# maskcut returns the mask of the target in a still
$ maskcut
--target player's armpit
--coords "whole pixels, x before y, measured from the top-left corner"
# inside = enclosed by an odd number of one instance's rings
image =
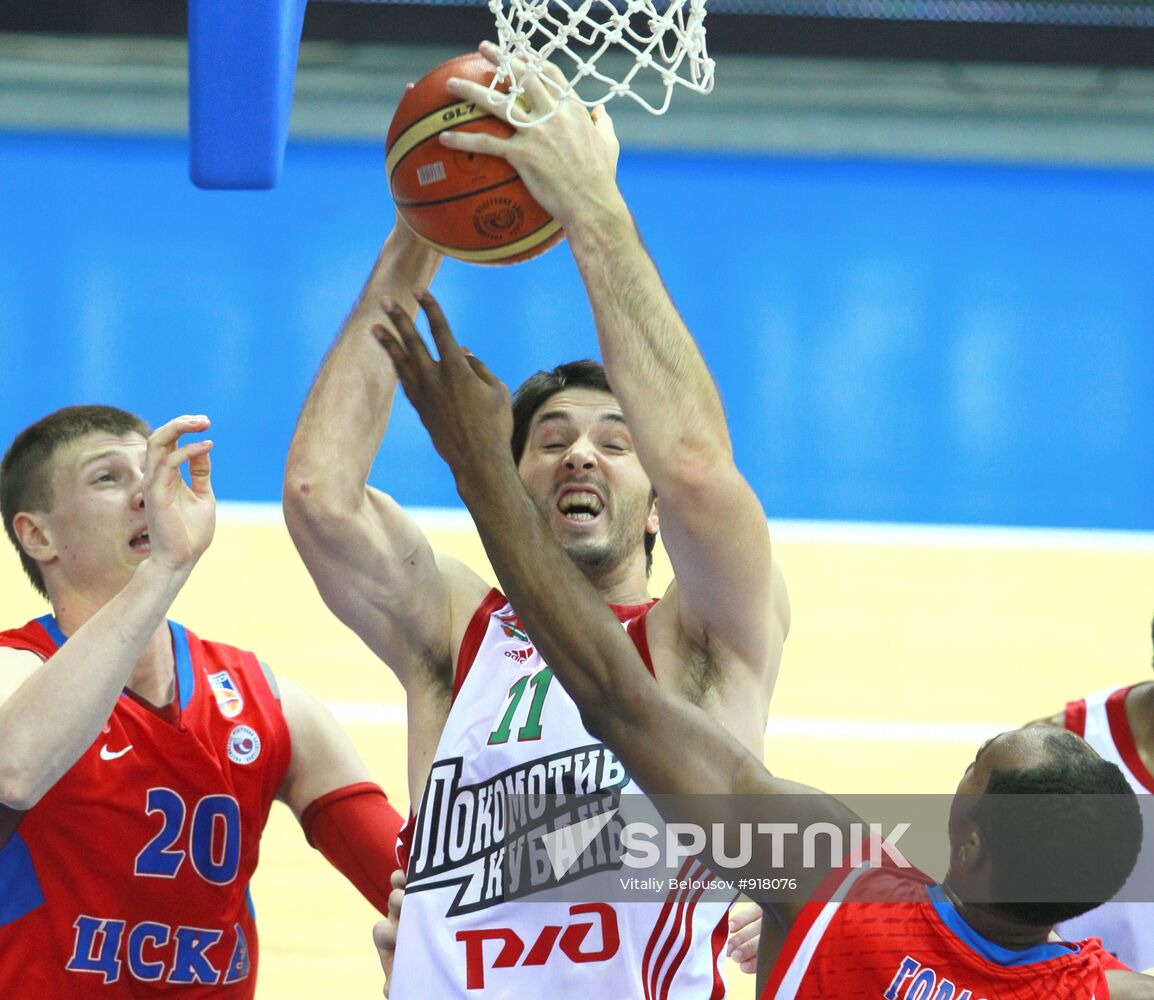
[[[760,680],[772,683],[789,619],[789,607],[783,576],[773,562],[768,527],[762,506],[736,468],[730,465],[710,481],[680,498],[659,495],[662,537],[676,576],[677,613],[686,641],[708,652],[722,670],[743,663]]]
[[[371,782],[359,782],[333,791],[315,800],[307,806],[301,817],[301,824],[310,845],[319,850],[330,863],[347,878],[380,913],[388,916],[392,874],[399,870],[395,847],[404,820],[392,806],[379,786]]]

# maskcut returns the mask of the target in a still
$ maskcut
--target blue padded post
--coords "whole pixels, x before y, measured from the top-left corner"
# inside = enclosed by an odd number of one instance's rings
[[[189,95],[190,177],[199,188],[266,189],[277,185],[283,162],[306,0],[189,0]]]

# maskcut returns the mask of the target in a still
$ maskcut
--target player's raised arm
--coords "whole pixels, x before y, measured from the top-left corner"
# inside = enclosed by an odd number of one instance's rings
[[[180,443],[181,435],[207,430],[207,417],[185,416],[170,421],[151,434],[144,449],[141,440],[82,451],[67,449],[66,459],[55,458],[55,502],[52,510],[12,510],[12,531],[24,552],[38,565],[57,611],[57,622],[70,638],[45,664],[29,649],[0,647],[0,803],[17,810],[29,810],[96,739],[145,649],[163,656],[170,640],[164,622],[170,606],[214,536],[215,502],[210,481],[209,440]],[[116,565],[97,573],[71,550],[70,536],[86,528],[75,508],[86,504],[103,509],[114,503],[137,512],[139,531],[122,539]],[[182,478],[181,466],[189,467],[189,483]],[[5,477],[19,474],[7,462]],[[16,492],[5,488],[6,499]]]
[[[359,299],[325,361],[307,397],[290,446],[283,495],[286,522],[294,542],[327,605],[392,667],[406,687],[424,684],[432,670],[447,674],[450,668],[450,588],[454,580],[443,578],[427,542],[413,520],[389,496],[368,486],[366,480],[388,424],[397,382],[392,366],[370,333],[373,324],[388,321],[380,309],[380,299],[387,295],[412,314],[417,308],[410,289],[428,286],[441,257],[421,243],[400,220],[380,254]]]
[[[641,462],[657,494],[663,536],[677,575],[677,601],[656,610],[651,621],[676,613],[679,633],[698,651],[705,651],[726,671],[731,663],[744,664],[758,678],[772,684],[789,611],[779,576],[775,596],[769,537],[764,514],[755,495],[735,466],[726,420],[717,389],[702,357],[642,243],[615,179],[617,144],[611,121],[602,107],[592,115],[579,103],[563,101],[550,119],[507,140],[450,132],[441,140],[452,147],[502,155],[516,168],[536,198],[562,223],[590,298],[605,369]],[[534,111],[552,111],[556,99],[539,79],[527,78],[525,98]],[[464,82],[451,87],[459,96],[485,102],[484,88]]]

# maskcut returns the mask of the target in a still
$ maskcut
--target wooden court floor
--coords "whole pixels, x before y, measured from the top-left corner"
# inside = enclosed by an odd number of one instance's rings
[[[1150,676],[1150,623],[1154,602],[1154,536],[786,525],[775,526],[776,553],[789,583],[794,616],[765,744],[767,762],[775,772],[837,792],[951,792],[979,742],[989,735],[1059,709],[1066,700],[1106,686]],[[172,615],[203,636],[254,649],[277,672],[297,679],[332,706],[397,808],[405,810],[403,694],[389,672],[323,608],[274,511],[226,507],[214,541]],[[377,997],[382,983],[370,935],[375,913],[306,843],[290,811],[277,805],[269,822],[253,892],[261,933],[260,1000]],[[0,597],[8,627],[45,612],[10,553],[0,558]],[[428,520],[435,548],[452,552],[488,574],[481,546],[458,516]],[[752,980],[731,969],[733,1000],[753,998]],[[654,573],[654,594],[668,581],[669,567],[660,559]]]

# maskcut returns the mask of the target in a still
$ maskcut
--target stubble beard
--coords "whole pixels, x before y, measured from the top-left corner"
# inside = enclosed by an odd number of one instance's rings
[[[619,512],[620,516],[607,524],[605,532],[595,537],[577,537],[560,535],[558,539],[568,556],[587,578],[596,585],[599,580],[615,571],[629,560],[638,546],[643,545],[644,533],[644,522],[632,531],[632,524],[635,519],[629,516],[629,511]]]

